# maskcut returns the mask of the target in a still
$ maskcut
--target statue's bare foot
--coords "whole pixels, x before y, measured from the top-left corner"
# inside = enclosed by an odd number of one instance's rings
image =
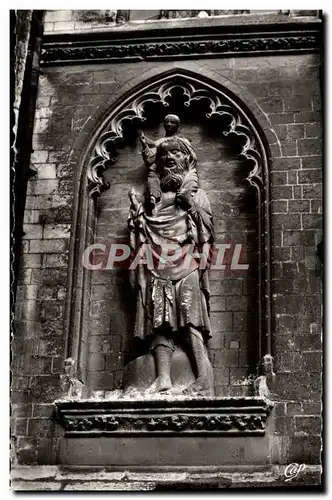
[[[168,389],[172,388],[172,383],[170,377],[166,376],[158,376],[151,385],[145,392],[148,394],[150,394],[167,391]]]
[[[167,394],[172,395],[179,395],[183,394],[183,392],[185,388],[184,386],[171,386],[173,387],[168,390],[167,389]]]
[[[133,387],[135,386],[130,386],[124,391],[123,396],[126,398],[133,398],[137,397],[142,393],[137,389],[139,388]]]
[[[203,377],[198,377],[194,383],[193,383],[183,391],[183,394],[189,395],[193,395],[210,396],[212,395],[211,385],[208,377],[205,377],[201,376]]]

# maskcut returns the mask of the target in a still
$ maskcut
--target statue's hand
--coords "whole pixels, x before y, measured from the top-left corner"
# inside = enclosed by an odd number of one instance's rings
[[[151,195],[149,197],[149,202],[151,207],[154,208],[156,204],[156,200],[155,196]]]
[[[139,138],[141,143],[143,147],[146,147],[147,145],[147,139],[145,135],[142,131],[140,131]]]
[[[138,202],[136,193],[134,188],[131,188],[128,193],[131,203],[131,208],[134,210],[138,210],[139,206],[139,202]]]
[[[175,201],[178,206],[184,210],[188,210],[192,206],[193,202],[193,198],[191,192],[189,191],[181,191],[183,192],[178,192],[176,196]]]

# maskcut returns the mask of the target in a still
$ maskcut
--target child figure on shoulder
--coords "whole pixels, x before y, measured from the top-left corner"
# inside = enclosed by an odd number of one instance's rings
[[[148,202],[152,211],[156,204],[160,201],[161,197],[160,179],[156,171],[156,151],[159,144],[165,138],[158,139],[156,142],[149,139],[141,130],[140,135],[140,139],[142,146],[142,155],[145,165],[150,168],[147,181],[147,190]],[[178,116],[174,114],[169,114],[165,116],[164,121],[165,137],[169,137],[176,136],[180,125],[180,120]]]

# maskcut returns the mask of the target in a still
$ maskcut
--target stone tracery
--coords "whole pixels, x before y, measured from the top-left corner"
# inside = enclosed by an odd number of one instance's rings
[[[133,128],[137,127],[146,121],[145,108],[148,103],[160,104],[166,109],[169,105],[168,101],[176,91],[181,91],[184,105],[189,108],[196,102],[205,100],[208,110],[205,114],[206,119],[210,120],[217,119],[221,126],[223,135],[236,140],[239,144],[239,158],[247,161],[250,165],[250,171],[246,180],[251,184],[255,181],[255,177],[261,177],[261,165],[262,159],[253,132],[238,108],[225,93],[213,90],[207,85],[192,78],[176,75],[171,75],[166,82],[157,84],[134,99],[128,104],[124,105],[110,121],[97,142],[88,170],[88,175],[90,195],[99,194],[109,186],[102,176],[103,171],[116,161],[116,149],[125,142],[124,135],[124,127],[128,124]]]

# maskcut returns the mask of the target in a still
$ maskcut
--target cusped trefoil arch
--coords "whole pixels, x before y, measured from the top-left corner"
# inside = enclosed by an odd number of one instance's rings
[[[251,125],[239,106],[225,93],[187,75],[177,74],[149,86],[125,101],[124,105],[117,108],[106,121],[102,131],[97,139],[87,170],[88,186],[90,196],[100,195],[102,191],[108,188],[109,184],[103,176],[103,172],[111,165],[116,163],[117,149],[125,144],[124,130],[127,126],[137,128],[146,121],[146,112],[147,106],[155,105],[162,106],[166,112],[173,95],[181,93],[184,106],[189,108],[196,102],[204,100],[206,106],[205,119],[210,120],[218,120],[218,125],[223,135],[229,137],[239,145],[239,158],[246,161],[250,165],[246,180],[250,185],[261,184],[262,162],[261,152]]]

